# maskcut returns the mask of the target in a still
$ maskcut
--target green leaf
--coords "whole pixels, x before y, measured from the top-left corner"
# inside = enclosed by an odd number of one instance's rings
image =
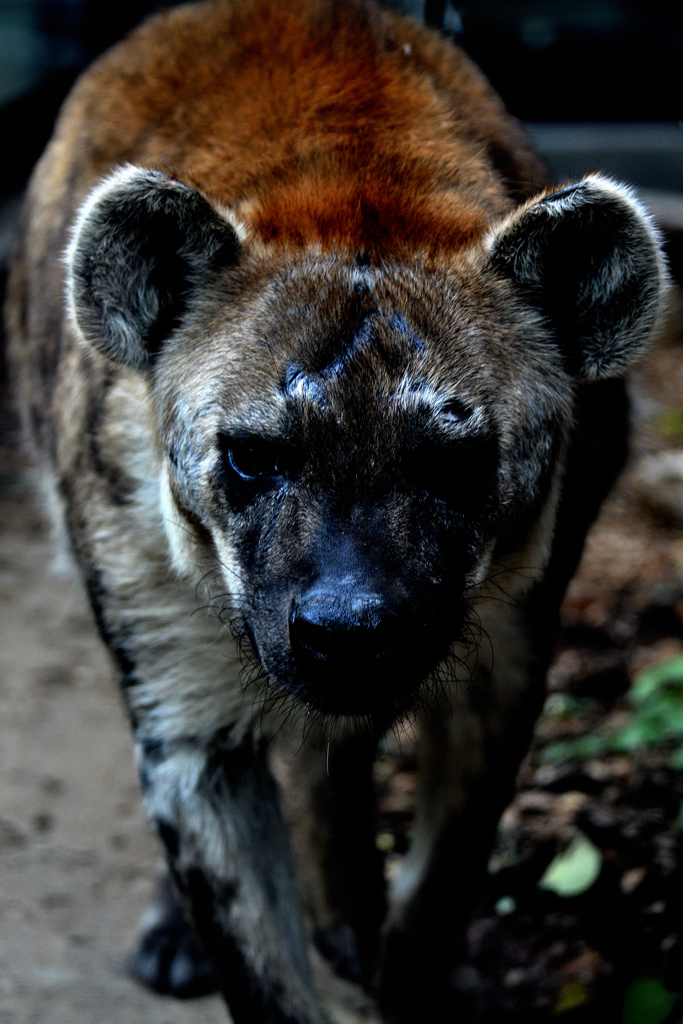
[[[599,735],[585,735],[549,745],[544,751],[543,760],[550,763],[563,762],[574,758],[585,759],[603,754],[610,748],[606,738]]]
[[[640,978],[630,984],[625,1000],[622,1020],[623,1024],[661,1024],[674,1006],[677,995],[665,988],[661,981],[655,978]]]
[[[679,655],[671,659],[651,666],[640,673],[635,679],[630,692],[631,699],[638,703],[666,684],[677,684],[683,689],[683,655]]]
[[[596,846],[584,835],[579,833],[564,852],[556,856],[550,864],[539,882],[539,887],[554,892],[563,897],[576,896],[588,890],[598,878],[602,864],[602,855]]]
[[[678,655],[670,660],[651,666],[636,677],[628,694],[632,711],[625,725],[611,731],[582,735],[548,745],[543,752],[543,760],[549,764],[576,759],[583,760],[609,753],[629,753],[641,749],[678,741],[679,747],[683,738],[683,655]],[[683,771],[683,746],[672,754],[670,765]],[[550,707],[561,710],[565,707],[559,699]],[[562,695],[553,695],[549,701]]]
[[[670,707],[667,719],[667,729],[670,736],[683,735],[683,701]]]

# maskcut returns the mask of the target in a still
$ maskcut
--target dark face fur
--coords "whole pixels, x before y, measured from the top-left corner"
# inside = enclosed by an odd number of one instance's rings
[[[535,402],[536,429],[543,437],[530,462],[499,423],[522,390],[532,393],[533,358],[520,359],[513,377],[505,382],[486,370],[504,327],[509,354],[519,347],[510,331],[509,307],[504,326],[489,296],[491,323],[471,319],[467,284],[416,268],[384,272],[330,259],[311,258],[294,262],[263,295],[255,273],[253,297],[241,308],[238,327],[228,323],[226,340],[207,343],[203,327],[201,399],[196,390],[196,358],[184,346],[159,365],[158,392],[166,405],[165,433],[172,456],[172,489],[179,506],[208,526],[244,631],[270,681],[310,709],[341,715],[379,715],[404,710],[455,642],[467,640],[469,599],[488,568],[496,537],[522,522],[550,468],[563,405],[556,395]],[[534,428],[527,410],[517,407],[515,421],[525,439]],[[436,320],[428,307],[432,301],[453,312]]]

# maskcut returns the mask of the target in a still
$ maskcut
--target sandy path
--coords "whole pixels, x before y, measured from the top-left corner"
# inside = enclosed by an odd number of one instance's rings
[[[0,507],[0,1024],[225,1024],[226,1013],[217,997],[184,1003],[148,994],[125,976],[125,960],[153,886],[158,851],[143,816],[127,727],[105,654],[99,644],[78,583],[52,572],[52,549],[43,524],[20,477],[9,472]]]

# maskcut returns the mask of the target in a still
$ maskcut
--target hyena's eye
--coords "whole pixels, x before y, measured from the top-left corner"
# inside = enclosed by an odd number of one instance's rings
[[[231,469],[243,479],[250,480],[262,477],[272,477],[285,475],[285,470],[282,449],[275,442],[258,438],[237,439],[231,438],[224,442],[224,451],[226,459]]]
[[[439,413],[441,419],[449,423],[463,423],[470,419],[474,412],[472,408],[464,403],[456,399],[452,399],[445,405],[441,409]]]

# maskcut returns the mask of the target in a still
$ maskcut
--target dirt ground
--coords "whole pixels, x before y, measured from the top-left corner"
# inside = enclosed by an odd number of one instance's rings
[[[139,919],[152,892],[158,852],[143,816],[127,728],[106,657],[98,641],[80,587],[67,576],[52,571],[54,555],[44,521],[35,507],[25,476],[11,464],[5,448],[0,503],[0,1024],[198,1024],[219,1024],[227,1019],[221,1002],[215,996],[183,1005],[148,993],[126,977],[125,964]]]
[[[551,696],[531,754],[520,773],[518,796],[503,818],[488,890],[471,924],[469,962],[454,968],[453,984],[471,997],[473,1019],[484,1024],[559,1020],[621,1024],[627,988],[640,973],[657,975],[673,993],[683,990],[683,841],[680,823],[683,777],[669,767],[666,750],[548,762],[543,753],[551,742],[592,732],[627,713],[624,693],[640,668],[683,651],[683,538],[678,521],[648,506],[638,482],[638,466],[649,453],[683,448],[683,432],[673,421],[683,405],[683,348],[675,337],[651,355],[632,385],[636,425],[632,465],[591,533],[582,565],[565,602],[563,632],[549,686]],[[101,650],[78,583],[53,569],[53,549],[34,497],[4,393],[0,455],[0,1024],[217,1024],[227,1018],[216,996],[183,1003],[149,994],[126,977],[125,962],[153,886],[158,852],[142,814],[127,728],[106,657]],[[401,750],[386,753],[377,764],[378,842],[387,852],[388,872],[393,871],[409,840],[415,761],[409,741]],[[579,834],[599,849],[603,864],[595,885],[571,899],[537,887],[551,859]],[[368,1004],[321,973],[322,984],[346,1010],[336,1011],[339,1022],[367,1019]]]

